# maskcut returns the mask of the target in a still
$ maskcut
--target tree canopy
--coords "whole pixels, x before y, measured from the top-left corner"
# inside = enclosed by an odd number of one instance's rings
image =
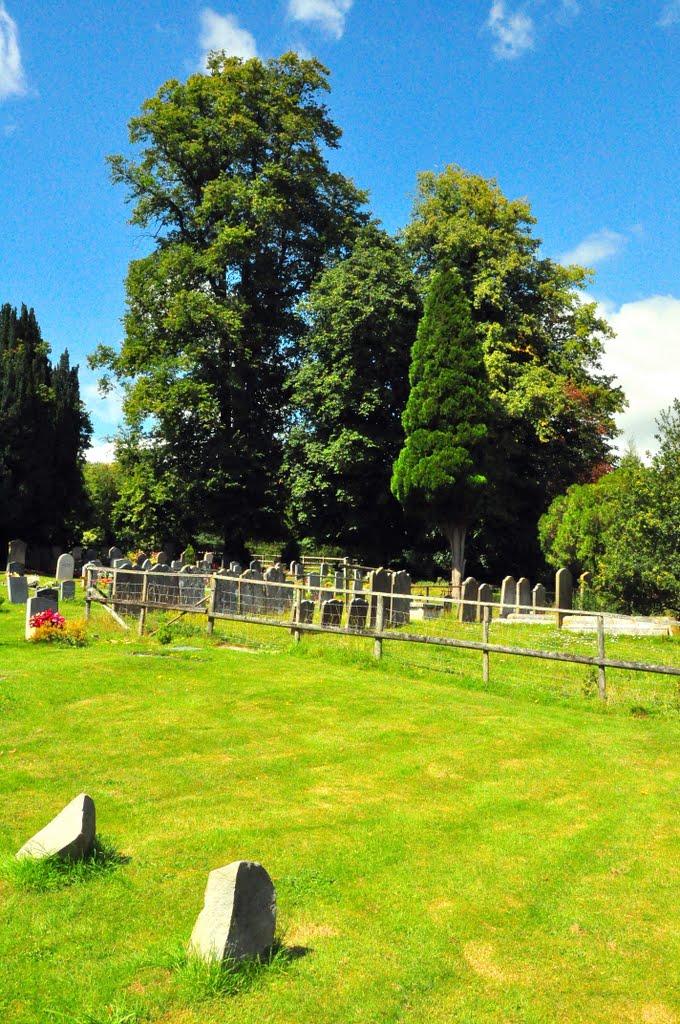
[[[49,361],[50,347],[43,339],[34,311],[24,305],[19,312],[7,303],[0,308],[0,473],[0,539],[4,552],[8,539],[24,537],[30,542],[62,544],[73,539],[77,522],[84,511],[83,463],[92,430],[89,418],[80,399],[77,367],[71,367],[68,352],[64,352],[54,365]]]
[[[282,440],[287,414],[283,383],[305,326],[297,307],[322,267],[340,257],[367,216],[361,210],[366,197],[348,178],[330,169],[326,154],[337,147],[341,135],[321,98],[328,90],[328,71],[318,62],[290,53],[266,62],[211,54],[207,73],[165,83],[130,123],[130,142],[143,148],[138,162],[119,155],[110,158],[113,181],[124,185],[133,208],[132,223],[152,233],[155,245],[148,255],[129,264],[124,342],[119,352],[99,347],[93,361],[123,384],[126,428],[117,448],[129,491],[128,520],[144,533],[147,506],[158,500],[158,486],[175,509],[175,530],[187,534],[197,519],[222,533],[233,551],[254,531],[266,529],[282,508],[280,471]]]
[[[348,257],[326,270],[314,284],[304,310],[311,328],[301,342],[301,360],[291,379],[291,402],[297,416],[287,439],[286,467],[293,527],[299,537],[312,539],[317,545],[339,544],[349,553],[383,565],[404,546],[404,515],[390,491],[391,466],[403,443],[401,417],[408,397],[410,353],[422,307],[411,269],[399,245],[373,223],[360,232]]]

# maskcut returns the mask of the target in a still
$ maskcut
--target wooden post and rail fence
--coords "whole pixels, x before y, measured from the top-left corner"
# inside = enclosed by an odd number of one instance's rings
[[[547,608],[542,612],[546,622],[554,622],[555,614],[587,616],[596,619],[597,656],[492,643],[490,637],[493,609],[504,607],[498,602],[457,601],[450,598],[429,598],[428,603],[441,604],[443,611],[454,612],[460,604],[476,605],[481,612],[482,640],[413,633],[400,626],[396,629],[386,628],[387,611],[395,597],[417,607],[422,603],[423,598],[365,590],[360,591],[331,588],[327,591],[329,598],[344,597],[346,625],[330,625],[312,621],[302,621],[302,602],[311,589],[304,582],[276,583],[275,587],[289,592],[286,602],[289,618],[278,618],[265,614],[243,613],[240,596],[234,609],[219,610],[216,599],[220,580],[225,578],[218,575],[205,576],[207,593],[190,606],[148,600],[151,579],[157,587],[162,582],[163,574],[135,573],[140,579],[139,593],[123,598],[117,585],[117,574],[124,574],[129,584],[130,570],[105,570],[113,579],[111,595],[97,587],[96,574],[88,570],[85,601],[86,619],[90,619],[92,603],[100,605],[125,629],[131,628],[118,611],[134,612],[138,620],[138,635],[143,636],[148,611],[177,612],[167,625],[187,614],[207,614],[207,634],[212,635],[216,621],[226,620],[289,630],[297,643],[304,633],[362,637],[372,640],[374,657],[380,660],[385,642],[410,643],[481,652],[483,683],[490,682],[490,655],[513,656],[586,666],[597,669],[598,692],[601,700],[607,700],[607,669],[680,677],[680,667],[637,662],[607,657],[605,646],[605,613],[570,609]],[[370,610],[374,602],[374,614],[367,614],[365,627],[349,626],[349,605],[352,598],[366,598]],[[265,590],[268,581],[247,579],[248,587],[263,587],[261,608],[266,609]],[[315,607],[321,608],[323,592],[315,589],[312,595]],[[536,610],[529,606],[518,608],[529,613]],[[232,585],[238,585],[240,578],[232,578]],[[175,582],[177,574],[169,574]]]

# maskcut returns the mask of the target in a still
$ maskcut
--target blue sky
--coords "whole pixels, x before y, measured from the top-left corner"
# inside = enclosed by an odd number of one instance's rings
[[[654,416],[680,394],[680,283],[678,279],[680,181],[680,0],[462,0],[446,3],[441,0],[257,0],[207,4],[151,0],[36,4],[34,0],[0,0],[0,302],[32,305],[55,355],[66,348],[81,365],[81,386],[95,424],[94,458],[105,453],[104,437],[116,428],[117,400],[97,398],[95,376],[84,367],[84,357],[99,343],[119,343],[127,263],[144,251],[144,240],[128,225],[123,193],[109,183],[104,156],[127,149],[127,122],[168,77],[183,78],[201,68],[207,49],[222,48],[241,56],[275,57],[288,48],[318,56],[331,70],[330,111],[345,135],[332,164],[370,190],[372,211],[393,231],[407,222],[417,172],[454,164],[498,180],[507,197],[528,196],[547,255],[592,266],[598,271],[592,291],[618,334],[605,355],[605,369],[617,375],[631,403],[620,424],[642,450],[653,446]]]

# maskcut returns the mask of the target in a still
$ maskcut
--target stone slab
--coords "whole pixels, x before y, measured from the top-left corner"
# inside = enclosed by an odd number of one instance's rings
[[[274,938],[276,919],[276,892],[270,876],[261,864],[250,861],[237,861],[209,873],[204,899],[204,905],[196,921],[190,940],[190,951],[207,961],[242,960],[263,955],[271,948]]]
[[[96,818],[94,802],[87,794],[81,793],[73,800],[47,825],[26,842],[16,854],[17,859],[28,858],[40,859],[50,856],[57,856],[66,860],[76,860],[85,858],[91,851],[94,843],[96,827]]]

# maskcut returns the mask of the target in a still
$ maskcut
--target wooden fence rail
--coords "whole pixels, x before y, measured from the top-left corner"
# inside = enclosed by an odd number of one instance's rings
[[[97,588],[95,576],[88,575],[86,587],[86,618],[90,619],[92,603],[101,604],[124,628],[129,628],[112,605],[125,610],[125,605],[133,607],[139,618],[138,633],[143,636],[147,611],[178,612],[173,621],[186,614],[207,614],[207,633],[212,633],[216,620],[233,621],[289,630],[298,643],[303,633],[311,633],[362,637],[373,640],[375,658],[382,658],[384,642],[416,643],[454,649],[477,651],[482,654],[482,673],[484,683],[488,683],[490,675],[490,655],[506,655],[588,666],[598,669],[598,692],[601,700],[607,701],[607,669],[612,669],[680,677],[680,666],[649,664],[606,657],[605,642],[604,613],[569,609],[545,609],[546,618],[557,611],[567,615],[589,616],[596,619],[598,654],[594,656],[492,643],[489,639],[493,608],[502,608],[499,602],[485,602],[482,606],[482,641],[434,635],[426,635],[384,628],[387,607],[395,596],[418,605],[423,600],[409,595],[389,595],[381,592],[344,590],[332,587],[328,594],[367,598],[370,607],[375,600],[375,628],[360,628],[301,621],[301,604],[303,595],[310,592],[305,583],[276,583],[275,586],[292,590],[288,620],[257,614],[241,614],[237,611],[223,611],[216,608],[217,581],[225,577],[210,576],[210,592],[191,606],[161,603],[147,600],[150,575],[143,573],[139,596],[116,600],[115,574],[130,570],[113,570],[114,581],[112,598]],[[461,603],[474,604],[478,602],[461,602],[448,598],[429,598],[430,603],[435,602],[449,609]],[[248,585],[267,587],[267,581],[249,580]],[[164,574],[155,574],[152,579],[157,584]],[[319,607],[323,595],[315,592]]]

